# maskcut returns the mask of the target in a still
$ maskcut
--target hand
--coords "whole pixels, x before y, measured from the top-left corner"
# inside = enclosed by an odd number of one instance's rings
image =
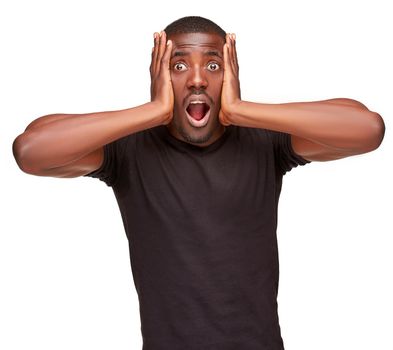
[[[170,123],[173,117],[174,97],[170,73],[169,60],[170,62],[170,56],[172,49],[172,40],[166,40],[166,35],[165,31],[158,33],[154,33],[154,46],[152,49],[152,58],[150,67],[151,85],[150,94],[151,92],[151,101],[158,103],[165,117],[164,125]]]
[[[224,75],[221,96],[221,109],[219,113],[219,119],[221,123],[226,126],[233,123],[232,119],[234,115],[234,110],[237,104],[241,102],[239,75],[239,67],[237,57],[235,42],[235,34],[230,34],[226,33],[226,42],[223,47],[224,61]]]

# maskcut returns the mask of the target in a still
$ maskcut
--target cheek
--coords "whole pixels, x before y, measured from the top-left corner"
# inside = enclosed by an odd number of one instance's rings
[[[222,89],[223,83],[222,81],[217,81],[214,86],[214,96],[213,96],[215,100],[219,104],[220,104],[221,98]]]
[[[175,100],[175,104],[178,103],[182,103],[184,96],[184,89],[185,83],[181,80],[185,80],[183,79],[179,79],[179,77],[174,77],[172,74],[171,76],[172,86]]]
[[[218,94],[221,94],[223,83],[223,73],[222,73],[219,78],[217,78],[214,82],[214,86],[215,92],[216,90]]]

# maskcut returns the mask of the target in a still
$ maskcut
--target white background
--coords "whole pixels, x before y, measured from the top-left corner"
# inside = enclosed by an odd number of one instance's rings
[[[126,108],[149,102],[149,69],[153,34],[174,20],[187,15],[200,15],[212,19],[228,32],[236,33],[243,99],[256,102],[275,103],[318,100],[340,97],[356,99],[385,118],[386,134],[383,144],[374,152],[330,162],[316,162],[294,169],[285,176],[280,200],[278,233],[280,260],[279,313],[283,339],[287,350],[393,350],[392,219],[391,150],[392,80],[392,23],[387,1],[268,1],[227,3],[216,1],[170,1],[154,2],[64,0],[2,1],[0,9],[1,60],[0,93],[1,113],[0,144],[1,149],[0,294],[0,348],[6,350],[38,349],[42,350],[141,349],[141,340],[138,302],[131,275],[127,242],[116,201],[111,189],[102,182],[91,178],[59,179],[28,175],[19,170],[12,156],[12,142],[34,118],[51,113],[83,113]]]

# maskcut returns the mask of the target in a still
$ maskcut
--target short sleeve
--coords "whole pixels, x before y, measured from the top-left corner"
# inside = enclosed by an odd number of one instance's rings
[[[121,170],[128,143],[129,143],[130,135],[114,141],[108,144],[104,145],[104,158],[101,167],[92,172],[83,176],[97,178],[107,184],[107,186],[112,186],[114,185]]]
[[[298,165],[302,166],[307,164],[312,162],[308,160],[295,153],[292,147],[291,138],[291,134],[271,130],[267,130],[273,144],[274,153],[276,166],[281,174],[284,175],[293,168],[298,166]]]

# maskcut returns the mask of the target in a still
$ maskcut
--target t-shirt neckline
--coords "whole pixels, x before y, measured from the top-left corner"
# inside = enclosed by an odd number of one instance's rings
[[[209,145],[203,147],[194,145],[185,141],[179,139],[172,135],[166,125],[161,126],[163,135],[168,142],[174,146],[179,149],[197,154],[205,154],[215,150],[221,146],[225,141],[228,137],[230,133],[233,128],[232,125],[226,126],[223,134],[219,138]]]

